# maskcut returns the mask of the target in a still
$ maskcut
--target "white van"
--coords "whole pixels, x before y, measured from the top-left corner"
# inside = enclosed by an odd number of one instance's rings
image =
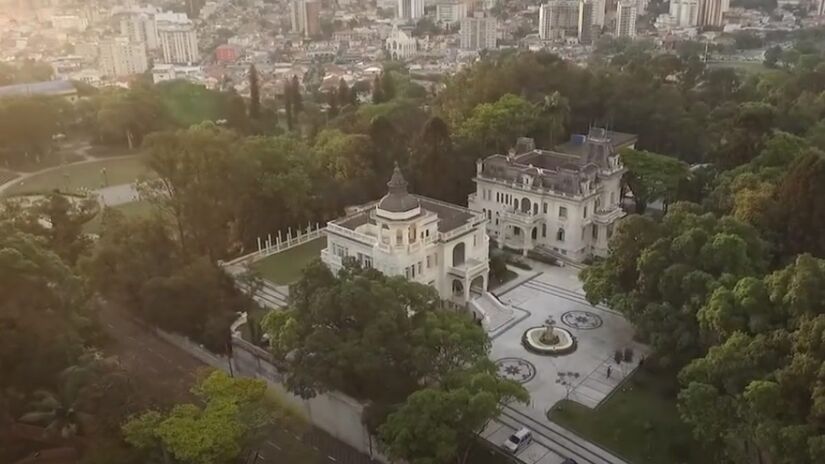
[[[515,455],[528,446],[532,441],[532,432],[526,428],[522,428],[517,431],[508,437],[506,441],[502,445],[503,448],[510,453]]]

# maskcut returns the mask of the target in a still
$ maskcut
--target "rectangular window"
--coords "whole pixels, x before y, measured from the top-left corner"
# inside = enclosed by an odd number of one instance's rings
[[[422,263],[420,260],[417,265],[418,267],[418,272],[420,275],[423,271],[422,270]]]
[[[500,197],[500,192],[496,192],[496,202],[500,203],[501,202]]]
[[[364,268],[369,269],[373,267],[372,260],[373,259],[369,256],[366,256],[366,254],[363,258],[362,264]]]
[[[396,245],[401,245],[403,242],[403,231],[402,229],[398,229],[396,232]]]
[[[546,214],[548,213],[548,204],[549,203],[545,202],[543,204],[543,213]]]
[[[411,268],[407,267],[405,269],[405,277],[408,279],[412,278],[411,277],[410,269]]]
[[[559,209],[559,213],[558,211],[559,218],[567,218],[567,208],[563,206],[560,206]]]
[[[432,257],[428,255],[426,258],[426,265],[427,269],[430,269],[432,265]]]
[[[587,218],[588,214],[588,207],[586,206],[584,206],[583,213],[583,217],[586,218]]]
[[[598,226],[594,225],[592,227],[592,237],[594,240],[598,240],[598,234],[599,236],[598,230],[599,230]]]
[[[348,252],[347,248],[337,244],[333,243],[332,247],[334,255],[343,258],[348,256]]]
[[[477,245],[478,234],[473,234],[473,247],[476,247]]]

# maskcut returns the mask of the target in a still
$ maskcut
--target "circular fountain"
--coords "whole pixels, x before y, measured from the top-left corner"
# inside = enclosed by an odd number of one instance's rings
[[[551,323],[546,325],[529,328],[524,333],[522,337],[522,344],[527,350],[536,354],[552,356],[556,356],[570,353],[576,350],[576,340],[568,330],[557,327]]]

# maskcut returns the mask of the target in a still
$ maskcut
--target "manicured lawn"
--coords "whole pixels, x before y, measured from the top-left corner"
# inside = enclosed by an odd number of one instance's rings
[[[121,212],[127,217],[147,217],[157,210],[155,206],[146,201],[136,201],[138,202],[127,203],[113,207],[115,209]],[[90,233],[99,234],[101,228],[103,213],[102,211],[83,226],[83,231],[86,233]]]
[[[168,81],[157,86],[162,101],[172,118],[184,128],[208,120],[214,121],[221,118],[224,112],[224,107],[223,97],[220,93],[211,91],[202,86],[183,81]]]
[[[320,253],[326,246],[326,238],[320,238],[290,249],[286,251],[269,256],[254,263],[251,267],[258,272],[262,278],[267,280],[277,285],[288,285],[298,280],[304,267],[312,261],[320,257]]]
[[[570,401],[561,401],[550,414],[551,420],[604,447],[612,450],[634,464],[695,464],[711,462],[709,458],[702,454],[700,445],[693,440],[690,430],[680,419],[672,393],[673,388],[671,379],[640,370],[621,389],[595,410]]]
[[[134,182],[138,177],[149,172],[145,166],[141,157],[131,157],[129,158],[115,158],[66,166],[47,171],[37,175],[21,180],[4,192],[7,195],[26,193],[43,193],[58,189],[71,192],[84,188],[95,189],[108,185],[116,185]],[[105,179],[102,172],[103,168],[107,169]]]

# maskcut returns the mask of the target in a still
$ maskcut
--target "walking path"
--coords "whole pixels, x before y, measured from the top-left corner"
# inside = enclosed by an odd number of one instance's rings
[[[67,167],[104,161],[112,158],[88,158],[81,161],[55,166],[37,171],[33,172],[25,172],[9,171],[14,172],[19,176],[8,181],[0,186],[0,195],[1,195],[12,186],[17,184],[22,181],[38,175],[66,168]],[[123,155],[118,157],[118,159],[126,159],[141,156],[141,154],[131,154],[129,155]]]

